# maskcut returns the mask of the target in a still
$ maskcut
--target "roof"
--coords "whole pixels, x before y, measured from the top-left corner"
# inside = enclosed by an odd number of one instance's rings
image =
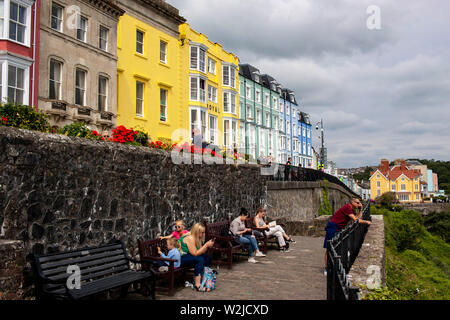
[[[377,170],[390,180],[393,181],[400,177],[402,175],[403,175],[409,179],[413,179],[421,175],[421,174],[420,170],[416,169],[409,169],[404,162],[401,163],[396,165],[391,168],[385,164],[380,164],[378,168],[373,172],[371,172],[371,177]]]
[[[259,69],[249,64],[239,64],[239,75],[258,83],[262,84],[262,80]],[[255,79],[255,75],[259,75],[259,77],[258,81]]]
[[[295,95],[294,91],[291,90],[286,88],[284,88],[280,91],[282,91],[282,98],[296,105],[298,105],[296,101]]]

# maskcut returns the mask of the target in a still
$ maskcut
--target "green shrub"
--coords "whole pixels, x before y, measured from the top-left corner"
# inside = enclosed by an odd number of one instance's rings
[[[323,206],[321,203],[321,205],[318,212],[319,216],[326,215],[331,215],[333,214],[331,206],[329,199],[329,195],[328,180],[323,180],[324,182],[324,186],[322,190],[323,202]]]
[[[0,117],[3,117],[7,119],[6,125],[9,126],[18,128],[31,130],[35,130],[43,132],[49,131],[50,127],[47,116],[43,112],[39,112],[35,111],[32,107],[24,105],[9,102],[4,104],[0,103]]]
[[[137,133],[135,137],[134,141],[138,143],[138,145],[143,146],[148,146],[149,140],[149,135],[145,131],[137,130],[136,129]]]
[[[375,203],[380,206],[390,210],[391,208],[392,210],[392,206],[396,201],[397,203],[396,195],[394,192],[387,192],[375,198]]]
[[[92,131],[82,122],[74,122],[63,127],[61,131],[61,133],[66,135],[68,136],[85,137]]]
[[[445,212],[440,212],[442,213],[433,212],[424,217],[424,224],[428,232],[438,236],[443,239],[446,243],[450,243],[450,211]]]

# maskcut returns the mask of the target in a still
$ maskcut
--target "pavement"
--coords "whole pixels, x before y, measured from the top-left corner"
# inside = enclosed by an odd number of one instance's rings
[[[191,287],[184,287],[184,280],[192,281],[192,274],[187,274],[185,279],[177,280],[175,295],[170,297],[165,293],[156,291],[156,299],[161,300],[326,300],[326,276],[323,275],[324,253],[322,237],[315,237],[293,236],[296,241],[295,245],[291,243],[289,252],[280,252],[275,247],[269,248],[266,257],[256,257],[257,263],[248,263],[246,257],[239,257],[238,261],[234,262],[231,270],[222,264],[218,269],[215,291],[205,293],[193,291]],[[129,294],[127,299],[140,299],[139,295]],[[217,265],[212,264],[213,268],[217,269]]]

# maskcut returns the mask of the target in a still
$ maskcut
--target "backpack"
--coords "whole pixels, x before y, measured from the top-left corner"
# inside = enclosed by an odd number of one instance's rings
[[[208,267],[206,267],[205,266],[204,271],[200,285],[200,291],[206,291],[208,288],[211,291],[215,289],[216,278],[216,274],[217,272]]]
[[[228,227],[223,227],[220,232],[220,236],[224,237],[231,236],[232,236],[232,235]]]

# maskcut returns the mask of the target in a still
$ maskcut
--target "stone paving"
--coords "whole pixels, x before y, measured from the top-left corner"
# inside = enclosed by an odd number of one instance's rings
[[[240,257],[239,261],[233,262],[233,267],[231,271],[224,266],[220,266],[215,290],[207,293],[197,292],[178,283],[175,295],[171,297],[163,293],[157,292],[157,300],[279,300],[326,300],[326,278],[323,274],[324,253],[322,237],[313,237],[293,236],[297,243],[291,244],[290,252],[283,253],[274,248],[268,250],[267,257],[258,257],[256,264],[248,263],[246,257]],[[140,299],[134,295],[129,295],[129,299]],[[213,268],[218,267],[213,264]]]

